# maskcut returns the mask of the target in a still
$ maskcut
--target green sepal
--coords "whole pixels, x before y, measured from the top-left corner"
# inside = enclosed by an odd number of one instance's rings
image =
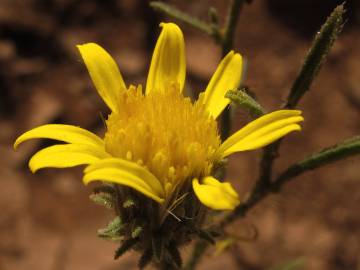
[[[139,237],[143,230],[143,227],[139,226],[136,227],[132,230],[131,235],[132,238],[136,238]]]
[[[138,241],[140,239],[136,238],[130,238],[126,240],[124,240],[124,241],[120,247],[115,251],[114,259],[118,259],[120,257],[125,253],[131,249]]]
[[[128,198],[128,199],[124,201],[122,206],[125,208],[129,208],[134,206],[136,205],[135,201],[131,198]]]
[[[121,230],[122,230],[124,225],[123,224],[121,218],[118,216],[113,220],[104,228],[97,231],[99,237],[109,240],[116,241],[120,240],[122,238],[121,234]]]
[[[89,196],[90,200],[91,200],[95,203],[102,206],[106,207],[106,208],[110,209],[114,208],[114,202],[113,195],[108,193],[100,192],[101,193],[96,193],[92,194]]]
[[[246,90],[245,89],[235,90],[230,90],[226,93],[225,97],[230,99],[233,103],[249,112],[252,118],[257,118],[263,115],[264,114],[264,110],[260,104],[252,97],[248,94]]]

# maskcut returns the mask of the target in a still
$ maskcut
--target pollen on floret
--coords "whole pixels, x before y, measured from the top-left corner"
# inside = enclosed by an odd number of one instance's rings
[[[214,164],[220,161],[216,150],[220,147],[220,139],[216,122],[206,110],[201,98],[195,104],[188,98],[182,96],[178,85],[173,84],[164,92],[153,91],[145,95],[141,86],[136,87],[132,86],[121,94],[118,101],[120,110],[112,113],[106,121],[107,131],[104,138],[106,151],[116,157],[133,161],[145,167],[161,181],[166,190],[170,193],[183,182],[190,179],[210,174]]]

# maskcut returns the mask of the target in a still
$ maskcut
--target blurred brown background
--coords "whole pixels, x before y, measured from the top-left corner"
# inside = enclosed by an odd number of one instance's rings
[[[73,270],[77,269],[98,270],[136,269],[137,255],[129,253],[118,261],[112,261],[115,244],[96,238],[96,230],[105,225],[111,217],[111,213],[87,200],[92,188],[82,186],[80,168],[64,170],[47,169],[32,175],[26,164],[30,156],[49,142],[36,140],[25,143],[15,153],[11,145],[19,134],[38,125],[48,123],[65,123],[78,125],[102,134],[101,112],[106,114],[107,109],[97,95],[75,48],[76,44],[94,41],[104,46],[116,58],[127,84],[144,83],[154,43],[159,32],[158,23],[165,18],[149,9],[147,0],[0,0],[0,178],[1,184],[0,207],[0,270]],[[306,261],[302,269],[360,269],[360,187],[359,156],[323,168],[300,177],[290,184],[279,194],[268,198],[253,210],[231,230],[238,235],[247,237],[255,225],[259,233],[257,240],[241,241],[226,253],[215,258],[210,251],[199,269],[267,269],[295,258],[302,258]],[[295,77],[313,36],[332,9],[341,1],[307,0],[254,0],[252,4],[245,7],[241,16],[236,37],[236,49],[248,59],[248,69],[245,83],[256,93],[261,103],[269,110],[275,110],[285,97]],[[300,104],[306,119],[303,132],[288,136],[281,150],[283,157],[277,164],[276,171],[312,152],[358,134],[360,130],[360,61],[359,0],[348,1],[348,21],[327,62],[321,71],[310,92]],[[205,87],[220,58],[220,51],[207,36],[182,24],[186,39],[189,87],[200,90]],[[246,194],[256,178],[260,151],[235,155],[230,161],[230,175],[241,194]],[[180,0],[169,2],[206,20],[208,6],[218,7],[220,18],[224,18],[228,1],[191,1]],[[239,109],[236,113],[234,131],[250,119]],[[183,252],[185,256],[191,252],[187,247]]]

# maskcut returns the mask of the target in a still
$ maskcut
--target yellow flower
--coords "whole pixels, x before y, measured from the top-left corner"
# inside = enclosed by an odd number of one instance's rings
[[[86,164],[83,180],[85,184],[97,180],[119,184],[129,187],[156,201],[165,207],[171,207],[192,188],[198,199],[205,205],[213,209],[232,209],[239,204],[239,196],[229,183],[224,183],[212,177],[215,169],[228,156],[236,152],[257,149],[275,141],[292,131],[300,130],[299,122],[304,121],[299,110],[279,110],[261,117],[247,125],[222,142],[219,135],[216,119],[231,101],[223,96],[229,90],[239,86],[242,73],[242,56],[232,51],[221,61],[204,92],[200,94],[198,100],[194,102],[182,95],[186,72],[184,39],[180,28],[172,23],[161,23],[162,29],[153,54],[146,84],[146,88],[143,92],[141,85],[127,87],[115,62],[107,52],[97,44],[91,43],[77,46],[98,92],[111,111],[106,122],[106,131],[104,139],[79,127],[68,125],[52,124],[40,126],[23,134],[16,140],[14,147],[27,140],[37,138],[46,138],[62,141],[67,144],[59,144],[42,149],[31,158],[29,166],[33,172],[46,167],[63,168]]]

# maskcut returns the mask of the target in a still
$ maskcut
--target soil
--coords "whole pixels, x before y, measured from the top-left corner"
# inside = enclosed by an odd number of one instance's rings
[[[106,115],[108,111],[94,89],[74,45],[93,41],[99,43],[109,51],[117,61],[128,84],[144,83],[153,46],[159,31],[158,22],[169,19],[151,10],[146,1],[86,0],[0,0],[0,180],[2,192],[0,198],[0,270],[73,270],[77,269],[98,270],[136,269],[138,255],[131,252],[115,262],[112,258],[116,245],[96,237],[96,230],[105,225],[112,216],[110,212],[88,201],[91,187],[84,187],[81,181],[82,168],[62,170],[46,169],[33,175],[26,166],[30,156],[43,147],[49,145],[49,141],[33,140],[23,145],[15,152],[11,146],[18,135],[35,126],[48,123],[61,123],[74,124],[103,135],[102,115]],[[277,194],[271,196],[251,210],[246,217],[238,221],[229,231],[243,240],[220,255],[214,255],[214,249],[209,250],[199,269],[267,269],[294,259],[303,259],[303,264],[299,269],[327,270],[360,269],[360,186],[359,157],[353,157],[298,177]],[[247,73],[245,82],[268,111],[276,110],[284,100],[296,76],[316,30],[336,3],[331,6],[312,8],[308,1],[291,1],[297,4],[292,6],[283,1],[258,1],[244,7],[236,34],[235,49],[247,58]],[[302,132],[288,136],[284,142],[274,173],[277,174],[292,163],[314,152],[360,133],[360,33],[358,25],[359,6],[355,1],[348,1],[349,17],[345,30],[336,43],[328,59],[308,93],[299,105],[306,119]],[[204,89],[220,58],[220,50],[207,36],[181,23],[187,45],[188,78],[187,83],[190,89]],[[229,177],[244,198],[257,178],[257,168],[261,151],[236,154],[229,160]],[[220,18],[225,17],[227,1],[179,1],[169,1],[190,13],[205,19],[209,5],[218,8]],[[249,116],[238,108],[234,116],[234,131],[249,121]],[[189,246],[183,250],[185,258],[191,251]],[[257,238],[250,237],[255,229],[258,234]]]

